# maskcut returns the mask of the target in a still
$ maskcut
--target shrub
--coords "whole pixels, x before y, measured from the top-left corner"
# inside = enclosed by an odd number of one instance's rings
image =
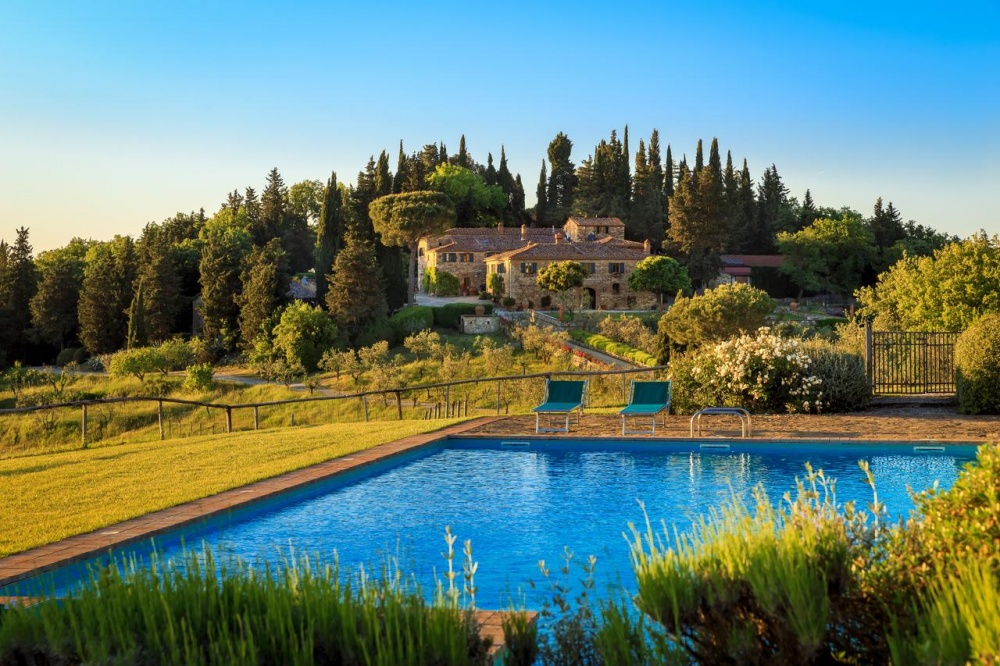
[[[135,376],[141,383],[147,374],[166,371],[168,368],[166,359],[159,349],[150,347],[137,347],[132,349],[122,350],[113,354],[108,364],[108,372],[115,377]]]
[[[813,375],[820,379],[822,390],[822,410],[827,413],[857,411],[866,407],[871,398],[871,390],[868,380],[863,356],[842,350],[830,343],[813,339],[805,344],[806,352],[812,360],[810,370]]]
[[[388,321],[394,333],[394,340],[388,340],[391,345],[401,341],[411,334],[426,329],[432,328],[434,324],[434,313],[432,308],[428,306],[410,306],[400,310],[390,317]]]
[[[956,385],[960,411],[966,414],[1000,414],[1000,315],[990,314],[980,318],[961,334],[955,346]]]
[[[658,325],[658,354],[663,364],[668,360],[671,349],[684,350],[689,348],[730,338],[740,333],[752,332],[764,325],[766,317],[774,310],[775,302],[763,291],[746,284],[736,283],[705,290],[703,294],[687,298],[680,295],[673,305],[661,318]]]
[[[643,351],[613,340],[603,335],[588,333],[581,330],[572,330],[571,337],[582,344],[617,357],[642,365],[653,367],[657,366],[657,358]]]
[[[456,330],[460,329],[462,315],[470,315],[474,314],[477,307],[484,307],[486,314],[491,314],[493,310],[493,304],[455,303],[451,303],[446,305],[432,308],[433,312],[434,325],[443,328],[451,328]]]
[[[449,272],[433,268],[428,268],[425,272],[423,278],[423,285],[424,291],[441,297],[454,296],[458,296],[460,289],[460,284],[458,278]]]
[[[210,364],[206,363],[189,365],[186,369],[186,378],[184,382],[184,388],[189,391],[196,392],[206,392],[214,390],[215,386],[214,377],[214,367]]]
[[[543,294],[540,299],[540,307],[547,308],[551,306],[551,295],[547,294]]]
[[[274,327],[273,350],[279,357],[283,357],[289,366],[302,368],[308,372],[314,372],[324,351],[333,345],[337,339],[337,329],[329,315],[317,306],[312,306],[297,300],[282,311],[279,323]]]
[[[494,273],[489,276],[487,285],[490,292],[494,298],[500,298],[503,294],[505,286],[503,274]]]
[[[631,316],[625,316],[620,318],[612,317],[605,317],[598,323],[598,330],[603,335],[641,350],[651,355],[655,353],[656,347],[656,334],[639,317]]]
[[[185,369],[194,362],[194,355],[189,344],[182,339],[178,338],[174,338],[160,344],[158,348],[163,355],[168,369],[176,371]]]
[[[690,413],[707,406],[725,406],[742,407],[754,413],[811,412],[824,409],[822,380],[811,371],[812,360],[800,340],[782,338],[763,327],[753,335],[744,335],[687,353],[670,362],[674,383],[674,403],[678,413]]]
[[[508,308],[512,307],[516,304],[516,300],[512,297],[507,296],[502,299],[502,304]]]
[[[396,333],[388,318],[383,318],[371,322],[360,332],[355,341],[356,346],[368,346],[384,340],[391,345],[396,343]]]
[[[71,363],[82,364],[86,358],[86,351],[82,348],[65,348],[58,353],[55,364],[59,367],[63,367]]]

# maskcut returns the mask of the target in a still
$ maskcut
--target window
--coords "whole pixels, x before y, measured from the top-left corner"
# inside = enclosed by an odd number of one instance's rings
[[[537,263],[530,263],[522,262],[520,265],[520,272],[523,274],[535,274],[537,271]]]
[[[457,255],[454,253],[442,253],[440,256],[440,263],[453,263],[457,261]]]
[[[625,271],[625,264],[620,262],[618,263],[608,263],[608,272],[611,274],[623,274]]]
[[[617,295],[621,293],[621,287],[619,283],[613,283],[612,286],[612,293]]]
[[[496,266],[498,267],[496,272],[500,274],[505,274],[506,272],[506,265],[504,264],[500,264]]]
[[[586,268],[588,273],[591,274],[595,274],[596,272],[596,263],[591,262],[591,263],[584,264],[585,268]]]
[[[474,257],[473,253],[462,253],[459,258],[460,262],[468,263],[473,261]]]

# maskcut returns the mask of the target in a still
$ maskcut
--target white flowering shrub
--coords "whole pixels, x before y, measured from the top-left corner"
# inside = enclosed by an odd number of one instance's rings
[[[783,338],[766,328],[761,328],[754,334],[745,334],[675,358],[670,364],[674,383],[674,402],[679,413],[691,413],[703,407],[718,406],[744,407],[753,413],[818,413],[824,410],[823,380],[811,371],[812,360],[802,342],[794,338]]]

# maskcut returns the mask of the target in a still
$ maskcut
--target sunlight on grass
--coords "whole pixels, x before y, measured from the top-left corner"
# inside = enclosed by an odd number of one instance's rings
[[[0,557],[223,491],[408,436],[438,429],[463,419],[444,420],[336,424],[228,434],[132,444],[11,459],[0,461],[0,494],[4,506],[0,514]]]

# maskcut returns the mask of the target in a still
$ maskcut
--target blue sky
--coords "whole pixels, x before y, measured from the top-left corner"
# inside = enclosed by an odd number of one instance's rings
[[[464,132],[471,154],[482,162],[504,144],[512,170],[521,173],[531,203],[547,143],[561,130],[573,140],[576,164],[613,130],[629,125],[632,149],[656,127],[677,155],[693,155],[696,139],[717,137],[737,160],[746,157],[755,180],[773,162],[795,197],[810,188],[818,205],[848,205],[869,215],[876,196],[893,202],[905,217],[954,234],[999,231],[1000,182],[1000,4],[995,0],[950,3],[854,2],[660,2],[352,3],[163,1],[135,3],[92,0],[0,3],[0,238],[13,239],[15,227],[29,226],[36,251],[61,245],[74,236],[106,239],[117,233],[138,234],[145,223],[201,207],[212,214],[231,189],[262,188],[267,171],[277,166],[288,184],[307,178],[325,180],[334,169],[341,180],[353,181],[371,154],[388,149],[394,163],[400,138],[408,152],[441,140],[454,152]]]

